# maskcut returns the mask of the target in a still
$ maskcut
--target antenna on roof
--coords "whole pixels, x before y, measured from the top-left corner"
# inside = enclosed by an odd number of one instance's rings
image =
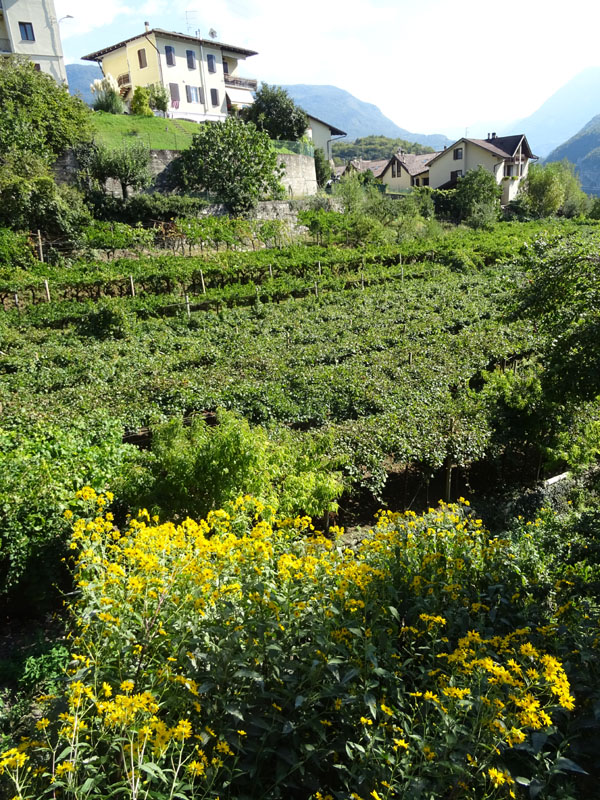
[[[209,36],[213,39],[216,39],[218,34],[217,35],[217,31],[213,28],[210,28],[209,32]]]
[[[189,9],[185,11],[187,29],[187,33],[191,34],[194,29],[196,22],[195,18],[197,14],[197,10]]]

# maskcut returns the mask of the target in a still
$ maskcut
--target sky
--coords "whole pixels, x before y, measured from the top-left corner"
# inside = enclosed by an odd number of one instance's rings
[[[531,114],[555,91],[586,67],[600,65],[597,37],[600,26],[600,4],[595,0],[572,0],[567,4],[553,0],[504,0],[493,4],[485,0],[348,0],[305,0],[301,3],[270,0],[106,0],[55,0],[57,15],[61,19],[60,28],[67,63],[79,62],[80,56],[143,32],[146,19],[153,26],[207,37],[211,27],[217,31],[219,41],[256,50],[259,54],[243,63],[240,74],[273,84],[329,84],[346,90],[363,101],[374,103],[395,123],[413,132],[478,136]]]

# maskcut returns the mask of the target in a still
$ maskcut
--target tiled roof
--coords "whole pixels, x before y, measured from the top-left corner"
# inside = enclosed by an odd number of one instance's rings
[[[158,28],[154,28],[115,44],[89,54],[82,57],[82,60],[98,61],[105,55],[118,49],[135,40],[145,38],[151,34],[178,39],[202,45],[206,45],[237,53],[244,56],[248,56],[257,55],[257,52],[236,46],[230,45],[210,39],[208,40],[180,33]]]
[[[522,150],[525,156],[535,159],[537,157],[533,155],[526,138],[523,134],[515,135],[485,139],[462,138],[449,147],[445,150],[435,154],[432,159],[437,159],[445,153],[451,151],[462,142],[472,143],[492,153],[502,159],[512,158],[522,142]]]
[[[438,153],[414,154],[398,152],[396,156],[408,173],[413,177],[427,170],[429,163]]]
[[[359,172],[371,171],[376,178],[382,174],[389,162],[389,159],[375,160],[371,160],[355,159],[350,162],[350,165]]]

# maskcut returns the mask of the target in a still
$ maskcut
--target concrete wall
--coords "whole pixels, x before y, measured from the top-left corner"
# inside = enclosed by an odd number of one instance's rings
[[[282,183],[289,197],[312,195],[317,194],[317,187],[314,158],[305,155],[289,154],[278,154],[278,162],[284,166],[286,171],[282,179]],[[165,150],[150,150],[151,159],[149,169],[155,181],[148,191],[164,191],[169,167],[175,158],[179,155],[179,151]],[[77,174],[77,163],[72,151],[67,151],[56,163],[54,169],[58,182],[71,183]],[[121,196],[120,184],[110,180],[107,185],[107,190],[117,196]]]
[[[285,173],[281,181],[289,197],[312,195],[316,194],[318,190],[316,175],[314,158],[306,155],[290,154],[279,153],[277,159],[279,164],[283,165],[285,169]]]

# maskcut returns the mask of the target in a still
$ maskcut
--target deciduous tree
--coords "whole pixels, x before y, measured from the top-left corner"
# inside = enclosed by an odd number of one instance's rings
[[[308,119],[305,111],[296,105],[284,88],[263,83],[255,95],[254,103],[244,111],[244,119],[253,123],[261,130],[266,131],[271,139],[278,139],[290,141],[296,141],[304,135],[308,125]]]

